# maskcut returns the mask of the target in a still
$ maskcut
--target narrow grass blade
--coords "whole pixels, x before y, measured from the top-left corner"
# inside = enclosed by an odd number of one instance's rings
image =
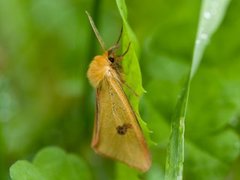
[[[205,0],[202,2],[202,6],[199,20],[198,31],[196,38],[191,67],[189,76],[187,80],[177,104],[175,111],[172,118],[171,129],[171,135],[167,154],[165,179],[167,180],[182,179],[183,170],[184,154],[184,138],[185,120],[187,108],[188,100],[190,89],[191,81],[195,74],[198,68],[202,58],[205,49],[213,33],[215,32],[223,18],[227,7],[230,1],[231,0]]]
[[[199,22],[198,29],[197,37],[196,38],[193,56],[191,71],[190,75],[190,79],[192,79],[197,70],[201,60],[204,51],[206,46],[208,43],[212,35],[216,30],[221,22],[224,16],[227,7],[230,1],[231,0],[203,0],[202,5]]]

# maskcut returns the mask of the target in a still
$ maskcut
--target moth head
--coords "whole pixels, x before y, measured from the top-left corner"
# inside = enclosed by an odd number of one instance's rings
[[[122,34],[123,28],[121,28],[120,34],[117,41],[115,45],[114,45],[106,51],[104,41],[103,42],[102,38],[99,33],[92,19],[92,18],[86,10],[86,13],[88,17],[93,30],[99,42],[101,47],[104,52],[107,52],[107,59],[110,65],[112,64],[116,64],[125,56],[129,49],[130,45],[130,43],[129,43],[127,48],[123,54],[117,56],[116,53],[116,52],[119,48],[119,44]]]
[[[117,45],[115,45],[108,50],[107,53],[107,59],[110,65],[111,64],[115,64],[120,60],[116,54],[116,52],[119,48],[119,47],[118,43]]]
[[[123,54],[117,55],[116,56],[116,52],[119,48],[119,43],[117,43],[117,44],[110,48],[107,52],[107,58],[110,64],[114,64],[119,63],[119,60],[120,62],[125,55],[126,55],[129,50],[130,46],[131,43],[129,43],[127,48],[124,52]]]

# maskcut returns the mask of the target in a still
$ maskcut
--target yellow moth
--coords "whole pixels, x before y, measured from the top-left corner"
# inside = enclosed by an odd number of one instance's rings
[[[125,84],[122,77],[120,63],[124,56],[129,50],[130,42],[126,51],[122,55],[118,56],[115,54],[119,47],[120,36],[116,44],[109,49],[105,50],[104,42],[98,32],[90,15],[86,11],[91,25],[104,52],[102,55],[95,56],[90,65],[87,74],[89,80],[91,84],[96,90],[96,110],[93,136],[91,145],[96,153],[118,160],[126,164],[143,172],[147,171],[151,165],[151,159],[149,151],[136,116],[123,90],[123,85]]]

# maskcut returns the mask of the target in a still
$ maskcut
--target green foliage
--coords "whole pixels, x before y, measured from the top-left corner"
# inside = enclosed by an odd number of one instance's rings
[[[34,159],[32,164],[27,161],[23,160],[17,161],[10,169],[10,175],[13,180],[33,179],[36,180],[60,180],[71,179],[73,180],[84,179],[86,180],[91,179],[90,171],[84,162],[76,156],[71,154],[67,154],[59,148],[55,147],[49,147],[42,150],[38,153]]]
[[[191,62],[197,28],[200,23],[198,19],[201,5],[201,1],[179,1],[175,0],[165,1],[154,0],[140,3],[136,0],[124,1],[97,0],[93,1],[57,0],[40,0],[20,2],[16,0],[0,1],[0,158],[0,179],[9,179],[9,167],[14,164],[10,170],[12,179],[27,175],[37,177],[54,176],[55,169],[67,166],[66,170],[58,171],[59,176],[62,173],[72,173],[80,177],[83,169],[87,178],[108,180],[125,178],[153,180],[164,178],[166,157],[171,125],[171,121],[178,97],[186,80]],[[198,69],[191,83],[191,90],[186,118],[183,179],[195,179],[200,180],[217,179],[240,179],[240,156],[240,80],[239,76],[240,62],[240,43],[237,37],[240,31],[240,21],[239,17],[240,1],[232,0],[220,25],[208,43],[200,65]],[[139,107],[141,116],[153,132],[150,137],[159,144],[151,147],[153,163],[151,168],[147,173],[138,175],[137,171],[95,154],[90,147],[93,126],[95,101],[94,91],[90,86],[86,77],[86,71],[91,60],[94,56],[101,53],[98,43],[91,30],[86,16],[85,9],[91,14],[104,40],[109,47],[115,43],[123,23],[124,31],[122,52],[126,49],[127,44],[131,41],[131,48],[123,62],[127,83],[141,96],[143,92],[142,85],[147,92],[142,96]],[[58,153],[46,152],[43,148],[54,144],[79,157],[69,161],[69,155],[58,149]],[[139,97],[136,97],[127,91],[134,108],[138,109]],[[46,161],[50,162],[52,171],[48,171],[45,165]],[[30,159],[35,156],[32,163],[16,160],[23,159]],[[217,27],[217,20],[207,26]],[[211,9],[217,9],[216,3]],[[138,65],[137,56],[140,64],[141,72]]]

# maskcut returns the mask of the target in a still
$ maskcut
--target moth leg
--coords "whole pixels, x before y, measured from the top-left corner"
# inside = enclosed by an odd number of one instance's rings
[[[140,97],[140,95],[135,92],[125,81],[123,84],[123,85],[129,89],[136,97]]]
[[[120,84],[118,85],[123,85],[129,89],[136,97],[140,97],[140,95],[138,95],[126,82],[122,79],[117,78],[119,77],[114,77],[114,79]]]

